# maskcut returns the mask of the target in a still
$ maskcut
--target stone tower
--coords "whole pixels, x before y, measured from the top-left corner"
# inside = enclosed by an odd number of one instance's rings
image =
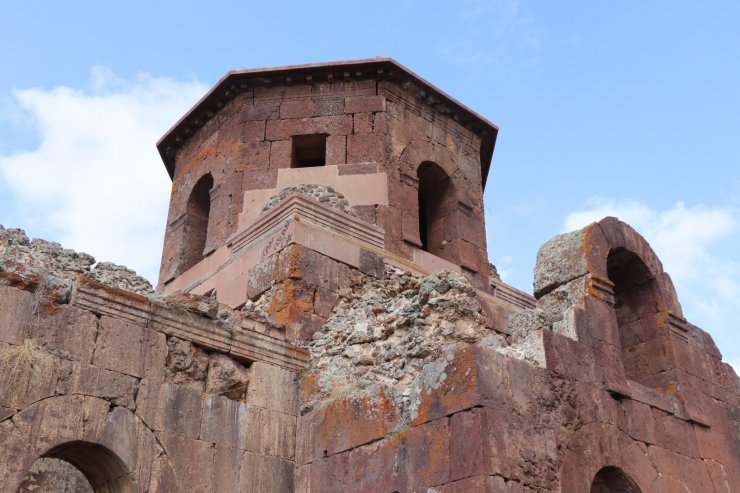
[[[158,147],[173,183],[159,286],[166,291],[183,290],[196,294],[215,292],[218,300],[235,308],[261,295],[276,279],[271,275],[297,254],[339,262],[366,273],[381,275],[384,261],[419,273],[445,269],[461,272],[478,288],[492,293],[491,267],[487,258],[482,196],[497,135],[497,127],[390,58],[361,60],[230,72],[160,140]],[[302,329],[290,329],[310,336],[336,298],[337,285],[328,278],[298,289],[291,284],[285,299],[275,300],[274,320],[291,326],[300,323]]]

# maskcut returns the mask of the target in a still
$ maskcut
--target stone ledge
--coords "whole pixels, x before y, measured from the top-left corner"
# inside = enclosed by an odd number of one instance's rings
[[[100,314],[137,323],[162,333],[189,341],[206,349],[226,354],[242,361],[262,361],[291,370],[301,370],[308,362],[308,352],[283,340],[268,336],[263,333],[269,330],[268,324],[253,320],[249,320],[250,327],[240,327],[232,332],[199,315],[172,307],[147,297],[108,287],[89,279],[81,278],[76,283],[70,304]]]

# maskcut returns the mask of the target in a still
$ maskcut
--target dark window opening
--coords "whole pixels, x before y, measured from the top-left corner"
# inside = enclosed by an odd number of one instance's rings
[[[184,228],[183,249],[183,261],[180,271],[183,272],[191,267],[203,259],[206,245],[211,204],[210,193],[213,186],[213,179],[211,175],[207,174],[200,179],[195,185],[187,202]]]
[[[313,134],[311,135],[301,135],[292,137],[292,160],[291,167],[295,168],[324,166],[326,162],[326,146],[327,134]]]
[[[431,162],[424,162],[418,169],[419,186],[418,193],[419,236],[422,249],[447,260],[454,261],[449,244],[454,238],[455,234],[454,214],[457,206],[457,201],[454,187],[450,178],[439,166]]]

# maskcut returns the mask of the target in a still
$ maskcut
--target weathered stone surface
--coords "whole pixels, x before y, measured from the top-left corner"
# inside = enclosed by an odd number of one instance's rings
[[[204,395],[203,400],[200,439],[206,442],[221,444],[236,449],[246,450],[248,437],[248,418],[249,414],[248,407],[245,403],[236,401],[217,395]]]
[[[166,383],[158,383],[142,379],[136,401],[137,414],[147,425],[151,429],[155,431],[164,431],[174,435],[178,435],[196,439],[200,436],[201,422],[201,411],[203,394],[199,390],[181,385]]]
[[[285,414],[296,416],[298,414],[297,373],[262,362],[254,362],[250,368],[250,382],[247,394],[247,403],[254,406],[276,411]],[[284,389],[277,393],[275,389]]]
[[[0,341],[16,345],[20,344],[27,333],[29,323],[34,311],[34,298],[33,294],[22,290],[0,285]]]
[[[100,320],[98,337],[95,342],[95,352],[93,358],[93,363],[98,366],[140,378],[147,378],[154,381],[162,381],[164,377],[164,369],[167,356],[167,344],[166,337],[162,334],[146,328],[109,317],[103,316]]]
[[[614,217],[546,242],[538,254],[533,297],[502,282],[487,259],[482,195],[497,129],[393,61],[378,59],[232,73],[161,141],[160,150],[173,182],[158,294],[131,271],[43,241],[29,241],[22,231],[0,228],[0,491],[16,491],[26,477],[26,490],[44,483],[32,466],[42,456],[69,461],[90,478],[94,490],[149,492],[193,491],[446,493],[477,492],[536,493],[613,491],[732,492],[740,482],[740,381],[707,334],[685,320],[671,279],[644,238]],[[74,477],[75,470],[61,468],[59,486]]]

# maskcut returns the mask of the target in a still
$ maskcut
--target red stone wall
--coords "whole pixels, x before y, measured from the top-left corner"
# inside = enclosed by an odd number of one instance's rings
[[[136,305],[144,297],[98,285],[96,289],[110,295],[108,305],[99,305],[95,311],[79,308],[74,295],[71,303],[44,292],[33,279],[20,284],[17,277],[1,277],[0,291],[0,491],[16,491],[23,478],[29,487],[63,485],[76,480],[65,476],[63,467],[28,474],[33,464],[45,454],[71,463],[84,472],[95,488],[112,487],[112,491],[193,492],[222,491],[293,492],[293,479],[296,415],[295,373],[267,363],[240,361],[180,338],[171,336],[132,320],[153,318]],[[195,305],[169,306],[163,301],[160,310],[172,310],[169,318],[183,324],[221,324],[192,309]],[[122,309],[119,316],[101,315],[101,311]]]

